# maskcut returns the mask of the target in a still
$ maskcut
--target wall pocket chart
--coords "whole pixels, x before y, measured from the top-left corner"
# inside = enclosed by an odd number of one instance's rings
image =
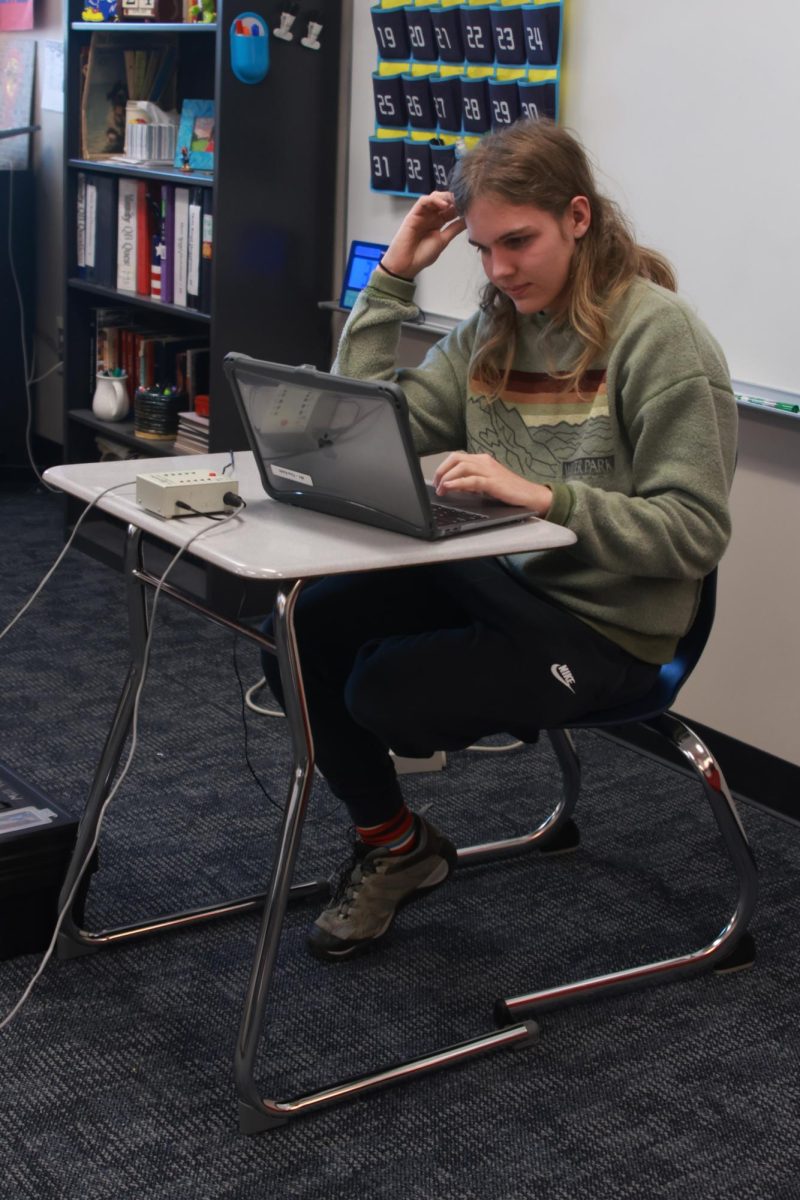
[[[369,141],[371,187],[375,191],[411,197],[446,187],[457,155],[472,147],[481,135],[522,118],[558,117],[563,25],[563,0],[502,0],[498,3],[457,0],[378,0],[370,9],[378,59],[372,76],[375,129]]]

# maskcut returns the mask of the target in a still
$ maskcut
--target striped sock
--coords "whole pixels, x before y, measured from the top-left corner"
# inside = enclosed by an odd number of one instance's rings
[[[380,848],[390,855],[407,853],[414,849],[417,839],[416,823],[414,815],[403,803],[401,808],[390,820],[374,826],[355,826],[358,839],[371,848]]]

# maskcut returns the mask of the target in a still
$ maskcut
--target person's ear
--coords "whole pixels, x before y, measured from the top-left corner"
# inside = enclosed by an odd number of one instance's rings
[[[591,208],[587,196],[580,195],[572,198],[569,209],[570,231],[576,240],[582,238],[588,230],[591,223]]]

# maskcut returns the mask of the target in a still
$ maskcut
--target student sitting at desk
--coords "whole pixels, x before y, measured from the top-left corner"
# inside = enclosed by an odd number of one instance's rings
[[[324,959],[344,960],[383,938],[400,907],[445,881],[455,864],[455,848],[429,822],[406,808],[389,752],[421,757],[503,731],[534,741],[537,731],[643,695],[693,619],[701,580],[718,562],[730,537],[728,498],[736,449],[736,407],[722,351],[689,306],[676,296],[673,272],[663,257],[636,244],[617,206],[598,192],[584,149],[568,131],[542,121],[515,125],[486,137],[456,165],[451,191],[420,198],[409,211],[346,322],[334,370],[346,376],[397,380],[407,395],[416,447],[420,454],[452,451],[433,476],[439,494],[460,490],[534,508],[537,513],[576,532],[578,544],[540,554],[332,577],[307,587],[297,602],[296,623],[318,766],[356,824],[355,850],[332,900],[310,929],[309,948]],[[395,368],[400,322],[415,318],[414,279],[465,229],[488,277],[479,310],[433,347],[417,369]],[[265,669],[272,690],[281,697],[277,664],[266,656]]]

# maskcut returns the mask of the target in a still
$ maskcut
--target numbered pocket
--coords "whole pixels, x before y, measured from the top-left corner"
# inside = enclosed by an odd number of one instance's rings
[[[378,125],[394,128],[406,127],[407,123],[407,109],[400,75],[388,76],[382,76],[378,73],[372,73],[375,120]]]
[[[454,76],[447,77],[435,76],[430,79],[430,88],[437,128],[446,132],[460,132],[462,125],[461,94],[461,84],[459,78]]]
[[[538,119],[543,117],[557,119],[557,91],[555,82],[541,82],[535,83],[518,81],[517,85],[520,103],[520,117],[528,119]]]
[[[407,122],[412,128],[432,130],[436,124],[435,112],[428,77],[420,77],[408,75],[402,75],[401,81],[407,118]]]
[[[461,21],[458,7],[435,7],[430,10],[434,36],[437,46],[439,60],[448,63],[458,63],[464,61]]]
[[[416,194],[426,194],[433,190],[430,148],[427,142],[419,142],[406,139],[404,143],[405,165],[405,185],[408,192]]]
[[[414,60],[431,62],[437,60],[438,50],[434,34],[431,14],[428,9],[414,8],[404,8],[410,55]]]
[[[495,60],[501,64],[520,64],[526,61],[522,13],[521,9],[504,6],[496,6],[491,9],[492,32]]]
[[[519,93],[516,80],[506,81],[488,80],[488,93],[491,125],[493,129],[500,128],[510,125],[519,119],[521,110]]]
[[[459,9],[460,13],[464,59],[472,63],[491,63],[494,59],[494,49],[492,33],[491,7],[481,8],[466,6]]]
[[[404,9],[386,10],[375,7],[371,11],[372,22],[379,55],[382,59],[393,60],[408,60],[410,52],[407,25]]]
[[[522,12],[522,18],[526,58],[528,63],[534,65],[553,65],[558,59],[561,11],[561,5],[526,7]]]
[[[432,185],[435,190],[449,190],[450,184],[450,178],[455,165],[456,158],[454,146],[430,142],[429,148],[431,163]]]
[[[405,168],[404,139],[370,137],[369,141],[370,145],[370,176],[373,189],[381,191],[403,191],[405,182]]]
[[[488,91],[486,79],[481,78],[477,79],[461,76],[461,82],[462,129],[467,133],[484,133],[489,131],[491,124],[488,101]]]

